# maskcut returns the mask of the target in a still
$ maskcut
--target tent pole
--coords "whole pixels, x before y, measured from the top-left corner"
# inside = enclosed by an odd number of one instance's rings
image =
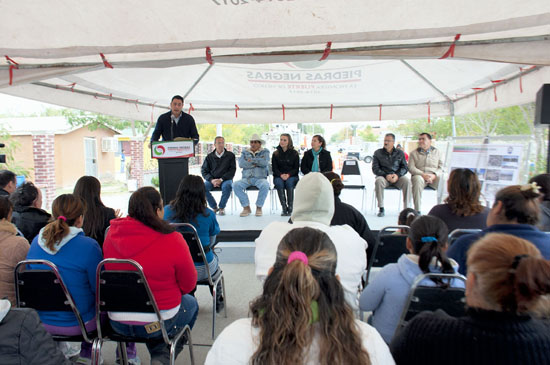
[[[455,113],[454,102],[451,101],[450,104],[450,110],[452,126],[452,137],[455,138],[456,136],[456,130]]]
[[[213,64],[214,63],[210,64],[209,65],[206,69],[193,84],[188,90],[183,97],[185,100],[187,97],[200,82],[207,73],[209,72],[213,65]]]

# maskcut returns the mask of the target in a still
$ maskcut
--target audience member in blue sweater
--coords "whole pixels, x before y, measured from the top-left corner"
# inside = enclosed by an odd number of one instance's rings
[[[202,178],[195,175],[187,175],[182,179],[175,197],[164,209],[164,219],[172,223],[189,223],[195,227],[202,245],[206,253],[209,269],[212,276],[218,269],[218,257],[214,254],[213,249],[216,235],[219,234],[220,230],[215,214],[212,210],[207,207],[206,200],[206,192]],[[207,279],[207,274],[203,262],[194,262],[198,275],[197,281]],[[224,307],[221,286],[219,284],[216,290],[217,298],[217,305],[216,310],[219,312]]]
[[[431,216],[422,216],[415,219],[411,225],[406,242],[410,254],[403,254],[396,263],[386,265],[368,285],[362,293],[360,299],[360,310],[365,311],[372,311],[371,323],[379,332],[387,343],[391,342],[407,299],[411,286],[418,275],[431,272],[444,273],[457,273],[457,263],[448,259],[445,254],[448,232],[446,225],[441,219]],[[432,279],[424,279],[420,284],[426,286],[443,285],[440,281]],[[454,287],[464,287],[462,280],[452,280],[450,284]]]
[[[90,331],[96,329],[95,312],[96,269],[98,264],[102,259],[102,253],[97,241],[84,235],[82,228],[84,210],[84,206],[81,200],[72,194],[63,194],[56,198],[52,205],[53,221],[40,230],[39,234],[35,237],[28,252],[27,259],[38,259],[50,261],[56,265],[66,286],[73,297],[85,323],[86,328]],[[77,335],[81,333],[77,320],[72,312],[38,311],[39,315],[47,331],[53,334],[70,335]],[[91,354],[91,345],[83,342],[81,348],[81,357],[89,358]],[[34,268],[43,268],[33,264]]]
[[[465,235],[461,237],[449,248],[448,255],[459,263],[459,272],[465,275],[467,271],[466,260],[466,255],[468,250],[473,243],[488,233],[503,233],[513,235],[527,240],[533,243],[540,251],[544,258],[550,259],[550,240],[547,234],[534,227],[538,224],[540,211],[538,200],[540,195],[537,185],[533,184],[519,185],[509,186],[498,191],[495,197],[495,202],[487,218],[487,228],[480,233],[476,234]]]

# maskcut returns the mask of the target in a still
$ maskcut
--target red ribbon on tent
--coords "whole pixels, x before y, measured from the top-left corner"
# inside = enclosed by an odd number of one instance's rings
[[[20,65],[8,56],[6,54],[5,57],[9,64],[9,85],[12,85],[13,81],[13,69],[18,69]]]
[[[379,121],[381,121],[382,113],[382,104],[379,104]]]
[[[190,112],[195,110],[191,102],[190,104],[190,108],[189,106],[188,112],[190,115]]]
[[[491,80],[491,81],[495,86],[493,87],[494,95],[494,101],[497,102],[498,100],[496,90],[496,85],[506,80],[502,79],[499,79],[501,80]]]
[[[453,42],[447,51],[440,59],[444,59],[449,57],[450,56],[451,58],[454,57],[454,52],[456,45],[457,41],[460,39],[461,35],[460,33],[458,34],[456,34]]]
[[[333,113],[333,104],[331,104],[330,113],[330,118],[332,121]]]
[[[283,103],[282,105],[282,110],[283,120],[285,120],[285,107]]]
[[[431,106],[429,100],[428,102],[428,124],[430,124],[431,120]]]
[[[240,110],[239,106],[236,104],[235,105],[235,118],[238,118],[238,110]]]
[[[519,84],[520,93],[523,93],[522,79],[523,69],[522,67],[518,68],[520,69]]]
[[[478,99],[477,95],[479,90],[483,90],[483,88],[471,88],[474,90],[475,100],[475,105],[476,109],[478,105]]]
[[[331,48],[332,42],[327,42],[325,49],[322,56],[319,60],[320,61],[322,61],[326,59],[329,55],[331,51]]]
[[[66,85],[55,85],[55,88],[58,89],[65,87],[70,87],[72,93],[73,91],[74,93],[74,88],[76,85],[77,84],[73,82],[73,83]]]
[[[103,63],[106,68],[110,68],[113,69],[113,67],[106,58],[104,54],[102,53],[100,53],[100,55],[102,59]]]
[[[95,99],[99,99],[102,98],[112,100],[112,93],[108,94],[103,94],[95,93],[94,96]],[[127,102],[129,101],[127,100],[126,100]]]
[[[211,65],[213,64],[212,53],[211,49],[210,47],[206,47],[206,58],[207,62]]]

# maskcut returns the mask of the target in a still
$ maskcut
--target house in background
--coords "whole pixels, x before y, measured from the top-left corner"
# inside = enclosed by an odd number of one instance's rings
[[[84,175],[94,176],[103,181],[113,180],[117,172],[114,152],[118,152],[118,142],[116,137],[119,133],[112,129],[99,128],[93,131],[89,130],[86,126],[71,126],[65,117],[58,116],[54,117],[24,117],[0,118],[0,126],[9,132],[10,136],[20,144],[14,156],[20,165],[30,170],[30,174],[27,178],[46,191],[45,197],[48,207],[55,196],[55,188],[73,187],[78,178]]]

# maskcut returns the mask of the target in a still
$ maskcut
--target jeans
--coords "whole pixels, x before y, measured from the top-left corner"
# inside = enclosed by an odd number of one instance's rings
[[[226,180],[222,182],[221,187],[222,193],[219,205],[218,207],[214,198],[210,192],[214,187],[210,181],[205,181],[206,196],[209,206],[213,209],[219,208],[221,209],[225,209],[226,205],[231,193],[232,189],[232,184],[233,184],[232,180]]]
[[[114,331],[125,336],[131,336],[148,339],[146,345],[151,356],[151,361],[156,360],[164,364],[169,364],[170,354],[169,346],[164,342],[161,330],[151,333],[147,333],[144,325],[130,325],[111,320],[110,322]],[[169,336],[172,337],[182,329],[185,325],[189,325],[192,329],[198,314],[198,304],[196,299],[190,295],[182,295],[181,306],[177,314],[173,317],[164,321],[165,327]],[[178,343],[176,347],[176,358],[183,348],[185,340],[182,338]]]
[[[290,176],[286,181],[279,177],[275,177],[273,181],[274,185],[277,190],[282,189],[287,189],[285,188],[294,189],[298,181],[298,177],[296,176]]]
[[[266,198],[268,194],[270,188],[269,183],[266,178],[245,178],[234,183],[233,186],[234,192],[243,207],[246,207],[250,205],[246,190],[250,186],[255,186],[259,189],[258,196],[256,202],[256,207],[263,207]]]

